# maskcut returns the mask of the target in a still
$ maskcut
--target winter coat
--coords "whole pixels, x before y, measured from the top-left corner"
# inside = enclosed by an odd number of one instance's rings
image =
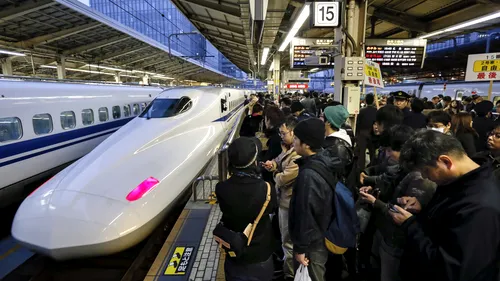
[[[293,147],[291,149],[282,152],[279,156],[272,160],[273,166],[271,170],[274,174],[274,179],[276,184],[276,188],[278,192],[278,197],[279,203],[281,208],[289,208],[292,195],[293,186],[298,175],[299,170],[298,165],[295,161],[301,157],[295,151]]]
[[[484,117],[478,117],[480,116],[473,118],[473,128],[475,129],[479,136],[480,137],[475,140],[476,150],[478,152],[479,152],[487,150],[487,143],[488,133],[492,131],[493,130],[495,126],[495,122],[490,118]]]
[[[478,137],[474,134],[469,132],[465,133],[459,133],[454,136],[459,140],[467,154],[470,158],[476,154],[476,147],[475,142]]]
[[[306,98],[301,101],[301,102],[305,109],[311,116],[317,116],[317,110],[315,100],[311,98]]]
[[[295,183],[289,209],[289,230],[295,253],[307,253],[324,247],[324,234],[332,218],[333,210],[333,200],[334,192],[328,183],[320,174],[308,167],[308,164],[315,162],[334,172],[335,166],[340,164],[339,160],[336,162],[322,152],[309,156],[300,158],[296,161],[299,166],[299,173]]]
[[[345,130],[341,129],[326,137],[323,144],[323,147],[327,153],[333,157],[339,158],[342,163],[342,169],[340,172],[341,179],[344,183],[350,172],[352,170],[354,153],[352,147],[351,139]]]
[[[434,195],[426,208],[416,217],[411,217],[403,223],[402,227],[406,234],[406,245],[401,263],[401,273],[404,280],[476,281],[498,280],[498,267],[500,243],[500,187],[496,182],[490,162],[485,162],[478,168],[445,185],[438,186]]]

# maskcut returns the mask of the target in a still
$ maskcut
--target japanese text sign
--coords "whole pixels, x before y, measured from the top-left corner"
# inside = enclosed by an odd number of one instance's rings
[[[375,62],[366,59],[365,64],[365,78],[364,82],[365,86],[372,86],[380,88],[384,88],[384,83],[382,79],[382,75],[379,64]]]
[[[487,54],[477,54],[468,56],[468,60],[465,81],[481,81],[500,80],[500,53],[489,53]]]

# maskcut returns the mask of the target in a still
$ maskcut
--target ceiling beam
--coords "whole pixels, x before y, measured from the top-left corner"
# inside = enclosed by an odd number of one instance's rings
[[[227,49],[231,51],[238,51],[243,53],[248,54],[248,50],[246,49],[239,48],[225,44],[222,42],[215,41],[211,43],[218,48],[222,48]]]
[[[245,40],[239,39],[229,36],[227,36],[223,34],[212,30],[206,29],[202,29],[201,32],[206,36],[212,37],[215,40],[220,39],[225,40],[239,46],[246,47],[247,46]]]
[[[214,27],[223,30],[237,34],[244,35],[243,28],[230,25],[217,22],[203,19],[202,19],[198,17],[194,18],[190,18],[191,22],[202,24],[206,25],[206,29],[212,30],[214,30],[209,27]]]
[[[108,54],[97,58],[96,61],[108,60],[112,60],[117,58],[121,56],[132,54],[132,53],[144,50],[153,46],[145,45],[147,46],[139,47],[133,47],[125,49],[119,52],[111,53]]]
[[[65,55],[72,55],[90,51],[104,47],[121,42],[132,38],[126,35],[119,35],[121,36],[116,36],[111,38],[96,42],[91,44],[85,45],[71,49],[63,51],[64,56]]]
[[[428,32],[431,32],[445,28],[470,20],[486,15],[500,11],[500,5],[494,4],[477,4],[475,5],[471,5],[458,11],[452,12],[444,16],[434,20],[429,24]]]
[[[6,9],[0,11],[0,23],[6,22],[8,21],[25,15],[31,13],[57,4],[57,2],[50,0],[40,0],[38,1],[28,1],[22,2],[22,4],[18,6]]]
[[[406,30],[422,32],[426,32],[428,26],[424,23],[419,21],[417,18],[402,14],[403,15],[396,15],[384,9],[376,9],[372,15],[379,19],[390,23],[398,26]]]
[[[97,22],[92,22],[87,24],[82,25],[71,28],[61,30],[57,32],[36,37],[26,40],[15,43],[16,46],[22,48],[31,48],[38,45],[50,43],[54,41],[60,40],[65,38],[85,31],[90,30],[102,25],[101,23]]]
[[[240,19],[241,15],[241,13],[239,7],[234,6],[234,4],[229,6],[227,4],[231,4],[230,3],[226,3],[226,5],[223,4],[214,3],[204,0],[178,0],[181,2],[185,3],[212,11],[213,12],[223,13],[223,14],[234,17]],[[218,1],[221,2],[223,1]]]
[[[166,53],[162,53],[158,52],[159,53],[154,53],[150,55],[145,56],[141,56],[140,58],[132,60],[132,61],[121,62],[122,65],[128,65],[135,64],[135,63],[150,59],[151,58],[155,57],[159,55],[163,55]]]
[[[141,64],[141,68],[145,69],[146,68],[159,64],[165,63],[171,61],[172,61],[172,64],[179,64],[179,62],[177,60],[169,58],[169,59],[162,60],[158,60],[154,62],[148,64],[142,65]]]

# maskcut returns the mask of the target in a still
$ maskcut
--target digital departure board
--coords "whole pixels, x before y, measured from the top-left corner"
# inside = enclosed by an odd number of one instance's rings
[[[294,69],[300,69],[328,67],[332,68],[333,64],[332,52],[333,53],[336,46],[333,39],[317,38],[294,38],[291,43],[290,52],[290,66]]]
[[[367,39],[365,47],[365,57],[369,60],[379,63],[382,68],[422,68],[424,62],[426,46],[426,40],[414,39],[407,40],[389,39],[391,40],[383,39]]]

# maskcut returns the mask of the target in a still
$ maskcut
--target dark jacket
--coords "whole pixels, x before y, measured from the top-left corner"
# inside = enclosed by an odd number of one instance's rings
[[[476,139],[478,139],[478,138],[475,134],[468,132],[466,133],[457,133],[455,136],[460,142],[462,145],[468,156],[471,157],[475,155],[476,153]]]
[[[490,151],[485,151],[477,153],[474,157],[474,159],[478,161],[475,162],[479,162],[490,161],[492,162],[493,173],[496,179],[500,182],[500,155],[496,156]]]
[[[312,117],[313,117],[313,116],[304,110],[302,113],[301,113],[296,117],[298,122],[308,119]]]
[[[413,129],[417,129],[426,128],[427,124],[425,115],[421,113],[410,112],[407,118],[405,115],[404,124],[413,128]]]
[[[416,217],[411,217],[401,227],[406,230],[407,243],[401,265],[401,272],[404,280],[477,281],[498,280],[498,262],[500,246],[500,189],[493,175],[491,163],[487,162],[474,170],[448,184],[438,187],[433,197],[426,208]]]
[[[289,209],[289,230],[295,253],[308,253],[324,246],[324,238],[325,232],[332,218],[333,210],[333,190],[322,176],[312,169],[308,168],[308,164],[314,161],[319,164],[323,165],[333,173],[335,166],[333,159],[321,152],[314,155],[301,158],[295,161],[299,166],[299,173],[295,183]]]
[[[354,154],[352,146],[345,140],[341,138],[333,136],[329,136],[325,138],[323,143],[323,147],[328,154],[332,157],[339,158],[342,164],[342,168],[339,172],[341,177],[342,182],[346,183],[345,182],[353,166],[353,160]],[[343,137],[349,137],[347,134]]]
[[[267,187],[266,183],[261,179],[245,176],[240,176],[234,175],[227,180],[216,185],[216,194],[222,214],[221,220],[225,226],[234,231],[238,232],[242,232],[249,223],[253,223],[261,210],[266,199]],[[272,254],[275,242],[271,220],[269,216],[277,206],[277,198],[275,188],[271,187],[271,200],[265,212],[257,226],[250,246],[245,251],[244,255],[239,258],[237,262],[248,263],[254,263],[266,261]]]
[[[405,108],[402,110],[404,119],[403,120],[403,124],[409,126],[410,126],[412,120],[413,114],[408,108]]]
[[[375,106],[371,105],[361,109],[356,122],[356,136],[359,135],[360,130],[361,131],[368,131],[368,132],[372,130],[376,115],[377,110]]]
[[[374,212],[376,224],[383,237],[384,241],[389,247],[398,248],[404,248],[405,234],[400,227],[394,225],[392,218],[389,214],[388,205],[387,203],[397,204],[397,198],[405,196],[416,197],[424,209],[432,197],[436,188],[436,184],[426,179],[423,179],[420,173],[415,171],[409,173],[399,168],[396,176],[391,176],[395,179],[398,178],[403,180],[390,181],[386,184],[380,186],[381,194],[379,198],[384,198],[383,200],[379,199],[376,200],[374,206],[375,212]]]
[[[495,122],[490,118],[484,117],[478,117],[480,116],[473,118],[473,128],[475,129],[479,136],[480,137],[475,140],[476,151],[479,152],[487,150],[487,143],[488,133],[492,131],[493,130],[495,126]]]
[[[262,159],[263,162],[269,161],[274,159],[282,153],[283,149],[281,145],[282,140],[279,134],[279,128],[275,127],[276,128],[266,129],[265,134],[268,139],[267,144],[268,149],[264,153]],[[262,173],[263,179],[268,182],[274,183],[273,173],[264,169],[263,168]]]
[[[241,129],[240,132],[240,136],[251,137],[255,137],[256,134],[259,130],[263,121],[263,116],[261,115],[249,115],[247,116],[246,116],[242,123]]]
[[[307,112],[313,116],[317,116],[317,110],[315,100],[312,98],[306,98],[301,101],[301,102]]]

